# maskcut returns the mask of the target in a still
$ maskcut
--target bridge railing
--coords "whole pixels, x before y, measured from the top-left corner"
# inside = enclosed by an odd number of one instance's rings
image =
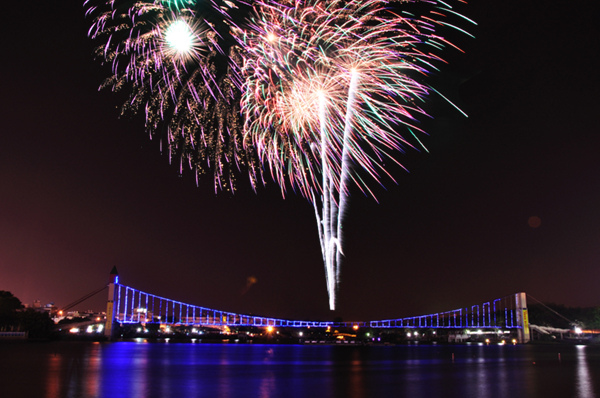
[[[515,329],[521,327],[518,318],[519,305],[518,294],[512,295],[464,308],[425,315],[364,322],[333,322],[290,320],[234,313],[189,304],[147,293],[115,282],[114,317],[119,323],[155,323],[175,325],[204,326],[215,326],[296,327],[300,328],[315,327],[323,328],[332,327],[341,328],[345,327],[400,328],[446,328],[450,329],[465,328],[496,328]]]

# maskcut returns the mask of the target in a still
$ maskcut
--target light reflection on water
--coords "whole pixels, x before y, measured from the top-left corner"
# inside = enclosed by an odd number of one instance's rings
[[[586,350],[587,346],[579,345],[577,348],[577,396],[581,398],[591,398],[595,396],[593,387],[587,362],[586,354]]]
[[[120,342],[116,343],[78,343],[10,344],[0,345],[0,380],[4,396],[27,397],[217,397],[221,398],[252,397],[268,398],[281,397],[343,397],[356,398],[379,397],[567,397],[590,398],[600,391],[600,346],[479,346],[475,345],[358,347],[259,345],[222,345],[171,343]]]
[[[62,356],[58,355],[51,355],[48,359],[48,370],[46,376],[46,389],[47,397],[55,397],[59,396],[59,381],[59,370],[62,366]]]

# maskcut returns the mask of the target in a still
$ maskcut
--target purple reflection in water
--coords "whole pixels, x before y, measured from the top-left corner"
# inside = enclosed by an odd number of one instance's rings
[[[474,345],[418,346],[371,346],[365,347],[327,346],[250,345],[120,342],[115,343],[0,344],[2,396],[19,397],[244,397],[344,397],[352,398],[385,397],[532,397],[564,396],[588,398],[600,392],[600,346],[480,346]]]

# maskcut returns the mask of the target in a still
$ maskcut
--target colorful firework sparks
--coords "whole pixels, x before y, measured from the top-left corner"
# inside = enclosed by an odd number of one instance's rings
[[[310,200],[314,206],[327,279],[330,309],[335,308],[343,250],[342,222],[351,184],[374,197],[370,185],[380,184],[385,176],[394,180],[385,165],[389,161],[402,166],[396,158],[397,153],[421,144],[415,133],[422,133],[418,119],[427,116],[421,105],[429,94],[436,91],[422,81],[440,58],[435,54],[452,44],[436,33],[439,26],[460,29],[444,21],[445,16],[464,18],[441,0],[400,0],[394,3],[386,0],[260,0],[252,3],[211,0],[200,2],[189,0],[143,0],[119,4],[114,0],[94,6],[87,0],[88,13],[96,16],[89,35],[105,43],[98,48],[98,56],[112,66],[113,76],[103,84],[116,91],[130,84],[133,92],[123,108],[124,112],[144,110],[147,129],[152,137],[164,126],[171,156],[179,157],[181,170],[185,162],[199,174],[212,169],[216,188],[233,188],[234,169],[247,165],[253,186],[261,174],[253,159],[258,158],[284,192],[289,185]],[[409,11],[406,6],[426,6]]]
[[[144,112],[147,130],[152,138],[162,132],[161,143],[166,139],[170,161],[177,159],[181,173],[185,165],[194,170],[197,178],[201,174],[213,172],[215,189],[234,189],[234,173],[243,166],[248,166],[253,183],[256,169],[252,149],[244,149],[242,143],[243,134],[239,103],[241,82],[235,64],[241,62],[239,45],[230,32],[235,26],[231,21],[230,10],[234,15],[240,9],[230,2],[210,2],[196,7],[192,1],[149,1],[117,2],[113,0],[95,5],[89,0],[85,4],[88,8],[87,14],[96,17],[89,32],[90,37],[103,43],[97,50],[97,56],[112,68],[112,75],[101,85],[117,91],[131,86],[131,95],[122,108],[122,114]]]
[[[400,132],[398,126],[404,126],[415,132],[420,130],[416,118],[425,114],[420,105],[431,91],[421,78],[438,58],[433,52],[423,52],[423,44],[441,47],[448,44],[440,37],[436,36],[432,20],[406,17],[384,8],[390,4],[379,0],[329,1],[310,0],[301,4],[292,0],[279,3],[259,2],[244,39],[246,45],[245,62],[243,70],[244,88],[242,103],[246,118],[246,129],[248,137],[283,189],[290,184],[312,200],[322,169],[330,170],[330,177],[339,192],[340,186],[342,149],[346,146],[356,170],[365,170],[378,184],[385,172],[383,159],[395,161],[396,152],[413,146]],[[357,75],[356,105],[350,120],[345,120],[348,91],[353,74]],[[313,145],[322,141],[319,116],[320,96],[324,96],[327,114],[325,130],[330,146]],[[350,178],[361,188],[368,191],[369,182],[354,172]],[[347,147],[342,139],[347,122],[352,123]],[[319,164],[323,158],[328,164]]]
[[[161,0],[161,3],[170,8],[180,9],[185,7],[187,6],[191,6],[197,1],[195,0]]]
[[[248,145],[254,147],[263,163],[268,164],[272,175],[284,191],[290,184],[314,204],[325,267],[331,309],[334,309],[342,255],[342,221],[350,181],[370,194],[370,179],[380,184],[382,174],[391,177],[384,165],[387,160],[400,164],[394,157],[397,152],[413,146],[403,135],[403,131],[420,132],[416,118],[425,114],[420,105],[431,90],[420,80],[439,58],[430,51],[424,52],[425,45],[440,49],[450,43],[436,34],[435,25],[442,23],[428,16],[421,18],[395,11],[387,2],[375,0],[326,1],[310,0],[302,2],[287,0],[278,3],[259,1],[244,37],[246,51],[243,71],[244,85],[242,101]],[[443,12],[452,12],[444,2],[434,3],[432,15],[443,16]]]

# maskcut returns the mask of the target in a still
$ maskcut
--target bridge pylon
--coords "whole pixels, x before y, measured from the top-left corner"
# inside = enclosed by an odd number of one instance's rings
[[[109,276],[108,293],[107,307],[106,314],[106,320],[104,332],[105,336],[110,340],[114,339],[115,325],[115,307],[114,309],[115,294],[116,290],[114,285],[118,284],[118,272],[115,265],[111,271]]]
[[[516,303],[516,314],[518,329],[517,328],[518,342],[521,344],[530,342],[530,334],[528,312],[526,294],[525,292],[520,292],[515,295]]]

